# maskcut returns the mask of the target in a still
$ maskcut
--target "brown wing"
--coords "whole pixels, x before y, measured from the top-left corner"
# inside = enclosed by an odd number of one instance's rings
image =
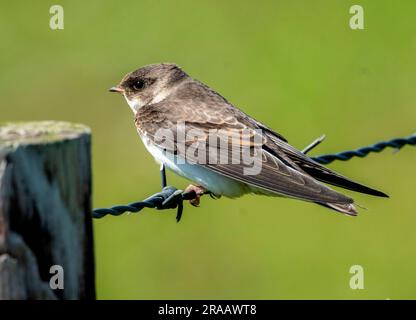
[[[256,131],[258,128],[253,120],[239,110],[230,105],[226,100],[208,88],[195,82],[183,90],[157,104],[142,107],[136,114],[136,123],[138,130],[141,135],[145,134],[156,144],[170,152],[178,152],[179,139],[180,134],[175,130],[172,135],[159,140],[158,131],[173,128],[184,119],[186,119],[184,130],[185,138],[190,131],[198,131],[201,135],[183,140],[186,146],[205,144],[206,148],[206,163],[194,164],[206,167],[218,173],[242,182],[270,192],[311,201],[325,203],[353,203],[352,199],[332,190],[303,172],[293,168],[264,147],[269,140],[263,134]],[[242,148],[220,148],[220,142],[215,147],[218,156],[212,161],[210,139],[214,136],[214,140],[231,142],[239,141],[252,152],[260,152],[261,164],[261,169],[256,175],[248,175],[244,172],[253,165],[244,163],[234,164],[229,162],[221,163],[220,159],[230,159],[238,153],[237,157],[241,159]],[[217,129],[216,133],[211,132],[210,129]]]
[[[277,156],[285,159],[290,165],[299,169],[316,179],[323,182],[358,192],[381,197],[389,197],[384,193],[356,182],[342,175],[341,175],[318,163],[313,160],[300,151],[296,149],[280,138],[281,137],[269,129],[265,131],[265,136],[267,140],[265,146],[269,151]]]

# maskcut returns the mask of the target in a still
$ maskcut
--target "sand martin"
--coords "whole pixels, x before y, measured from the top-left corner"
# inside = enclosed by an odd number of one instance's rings
[[[289,144],[283,136],[262,123],[249,116],[229,102],[221,95],[206,85],[191,77],[175,64],[163,63],[145,66],[127,74],[117,87],[112,87],[109,91],[122,93],[134,114],[137,130],[147,149],[159,163],[163,163],[169,169],[193,182],[186,190],[194,190],[199,195],[207,191],[219,196],[235,198],[248,193],[289,197],[316,203],[345,214],[352,215],[357,214],[353,199],[330,188],[324,183],[375,196],[387,197],[386,194],[353,181],[316,162]],[[229,141],[230,137],[236,137],[242,148],[256,149],[261,155],[261,170],[255,174],[245,174],[245,164],[220,161],[208,161],[204,163],[190,163],[186,161],[178,162],[179,133],[175,133],[164,140],[169,140],[168,147],[155,141],[158,130],[162,129],[174,131],[178,123],[184,123],[186,132],[197,130],[207,137],[215,130],[217,138]],[[225,150],[215,145],[220,157],[232,154],[236,151]],[[185,136],[185,146],[195,142],[195,137],[189,142]],[[209,147],[209,140],[205,138],[204,143]],[[250,139],[243,139],[239,134],[247,136]],[[213,148],[207,148],[208,152]]]

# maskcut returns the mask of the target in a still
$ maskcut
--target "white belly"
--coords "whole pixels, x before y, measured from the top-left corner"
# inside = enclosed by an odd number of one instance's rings
[[[250,187],[245,184],[232,179],[217,173],[200,165],[185,163],[178,163],[175,160],[173,155],[164,152],[145,138],[142,139],[147,149],[153,156],[157,162],[162,163],[168,168],[178,174],[205,188],[213,193],[217,195],[221,195],[232,198],[238,197],[244,194],[251,192]]]

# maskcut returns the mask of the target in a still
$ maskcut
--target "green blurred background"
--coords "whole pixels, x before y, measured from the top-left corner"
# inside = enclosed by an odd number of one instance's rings
[[[56,119],[85,123],[93,129],[93,206],[104,207],[138,200],[160,190],[158,167],[142,145],[136,133],[130,109],[121,97],[107,92],[125,73],[144,65],[157,62],[176,62],[191,75],[213,87],[246,112],[286,136],[295,147],[302,148],[324,132],[328,138],[314,153],[329,153],[366,145],[380,140],[409,135],[416,130],[416,44],[415,1],[234,1],[137,1],[2,1],[0,5],[1,54],[0,67],[1,121]],[[416,214],[415,210],[416,150],[408,146],[397,154],[390,151],[368,157],[329,165],[343,174],[389,193],[392,199],[383,199],[347,192],[366,208],[357,218],[349,218],[316,205],[291,200],[249,196],[236,200],[203,198],[201,208],[186,206],[183,220],[176,225],[174,211],[144,210],[143,214],[108,217],[94,222],[98,298],[105,299],[258,299],[324,298],[343,299],[381,299],[416,298]],[[52,31],[49,27],[49,6],[60,3],[65,9],[65,30]],[[365,31],[349,29],[349,6],[359,3],[365,9]],[[356,264],[362,265],[365,273],[365,290],[351,290],[349,268]],[[168,173],[168,182],[182,189],[188,182]]]

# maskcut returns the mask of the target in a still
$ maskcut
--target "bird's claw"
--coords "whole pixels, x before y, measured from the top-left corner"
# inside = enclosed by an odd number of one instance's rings
[[[218,195],[213,193],[209,191],[207,191],[206,194],[208,194],[212,199],[216,200],[221,198],[221,195]]]
[[[198,207],[200,203],[200,200],[201,196],[209,192],[204,188],[200,186],[196,186],[192,184],[191,184],[185,189],[184,194],[191,194],[189,193],[193,192],[193,198],[190,198],[189,201],[190,204],[196,207]]]

